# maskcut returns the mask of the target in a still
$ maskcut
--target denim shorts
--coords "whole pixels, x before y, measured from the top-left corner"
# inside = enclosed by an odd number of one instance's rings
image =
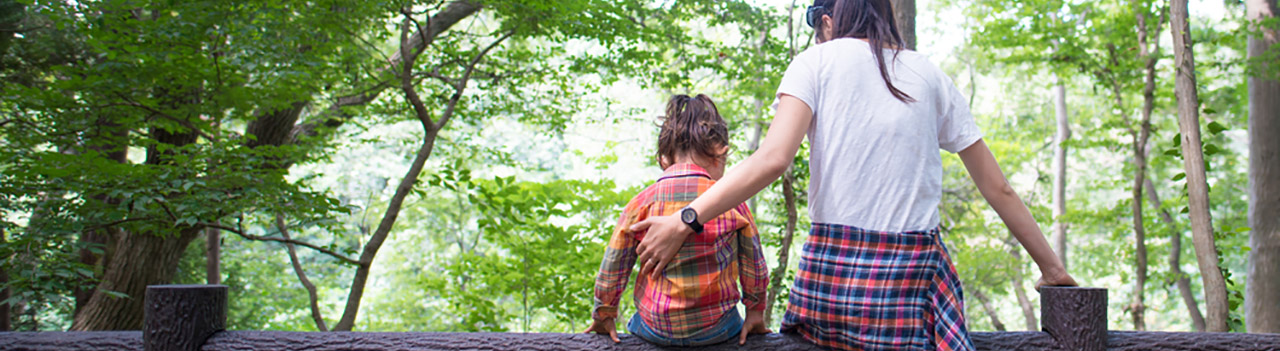
[[[743,321],[736,309],[730,309],[716,324],[687,338],[672,338],[659,335],[645,323],[638,313],[633,315],[626,327],[630,333],[650,343],[661,346],[702,346],[720,343],[731,340],[740,335],[743,325]]]

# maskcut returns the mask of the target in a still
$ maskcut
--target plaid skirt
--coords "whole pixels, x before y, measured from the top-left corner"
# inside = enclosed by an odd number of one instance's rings
[[[872,231],[846,226],[815,223],[804,246],[797,277],[790,294],[788,307],[782,322],[782,330],[796,332],[815,344],[828,348],[847,350],[974,350],[963,317],[963,295],[958,277],[938,231],[894,233]]]

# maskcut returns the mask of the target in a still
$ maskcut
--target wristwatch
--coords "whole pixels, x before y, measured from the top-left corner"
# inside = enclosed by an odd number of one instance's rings
[[[702,233],[705,227],[700,223],[698,223],[698,213],[692,207],[686,206],[680,210],[680,217],[681,221],[690,227],[696,233]]]

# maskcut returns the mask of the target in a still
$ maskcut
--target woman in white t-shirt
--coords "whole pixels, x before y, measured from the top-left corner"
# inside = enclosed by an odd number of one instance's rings
[[[888,0],[817,0],[806,15],[819,44],[794,57],[777,91],[776,115],[760,149],[675,216],[653,217],[632,227],[633,232],[647,231],[637,249],[643,275],[663,271],[692,229],[741,203],[777,179],[790,164],[806,134],[811,142],[809,209],[813,224],[781,327],[825,347],[856,350],[895,350],[912,349],[973,350],[964,322],[962,291],[951,260],[940,238],[938,206],[941,196],[942,167],[939,149],[958,153],[978,188],[1041,269],[1039,285],[1077,285],[1047,243],[1035,220],[1006,180],[977,127],[962,96],[948,77],[921,54],[903,49]]]

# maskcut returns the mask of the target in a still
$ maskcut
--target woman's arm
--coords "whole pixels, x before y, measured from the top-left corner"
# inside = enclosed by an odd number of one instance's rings
[[[1040,269],[1043,276],[1036,286],[1049,285],[1076,286],[1076,282],[1066,271],[1064,265],[1051,249],[1038,225],[1016,192],[1012,189],[991,152],[983,140],[979,140],[959,153],[960,157],[980,192],[1001,218],[1010,231],[1027,251]]]
[[[778,111],[759,149],[691,203],[690,207],[697,211],[699,223],[706,223],[748,199],[780,177],[792,162],[808,130],[813,114],[811,108],[799,99],[785,94],[780,96]],[[642,266],[640,274],[656,274],[663,271],[682,245],[685,239],[693,230],[679,220],[677,215],[670,216],[651,217],[630,227],[633,232],[647,231],[637,248],[638,260]]]

